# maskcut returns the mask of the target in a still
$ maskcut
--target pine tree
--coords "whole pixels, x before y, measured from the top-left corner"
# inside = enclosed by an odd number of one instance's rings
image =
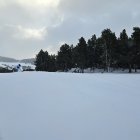
[[[93,35],[91,39],[88,40],[87,45],[87,67],[89,67],[93,69],[96,67],[96,57],[97,59],[96,54],[96,35]]]
[[[59,70],[66,71],[72,67],[72,51],[69,45],[65,44],[60,47],[60,51],[58,52],[57,59],[57,66]]]
[[[130,48],[131,50],[131,48],[129,44],[129,39],[125,29],[120,33],[120,36],[118,40],[118,45],[119,51],[117,52],[119,57],[118,58],[118,63],[117,61],[118,67],[125,68],[123,69],[128,68],[129,68],[129,72],[131,72],[131,58],[132,60],[130,52],[131,54]]]
[[[44,65],[45,61],[45,53],[41,48],[40,52],[36,55],[36,60],[35,63],[37,72],[38,71],[45,71],[45,63]]]
[[[47,70],[49,72],[55,72],[56,70],[56,56],[54,55],[49,55],[47,63],[48,63],[47,67],[48,65]]]
[[[45,51],[41,50],[40,51],[36,56],[36,62],[35,60],[36,70],[39,71],[48,71],[49,69],[49,62],[50,58],[49,60],[49,55],[47,51],[43,52]]]
[[[133,31],[131,38],[132,36],[133,46],[133,50],[132,48],[133,56],[133,64],[135,69],[135,73],[137,71],[137,67],[140,66],[140,28],[138,27],[134,27],[133,29],[134,33]]]
[[[102,33],[101,37],[103,42],[104,50],[104,56],[106,69],[109,73],[110,69],[110,67],[114,65],[115,61],[115,57],[114,56],[116,47],[117,41],[115,34],[116,33],[113,33],[110,29],[106,29],[102,31]]]
[[[82,74],[84,72],[84,68],[86,68],[87,62],[87,44],[84,38],[82,36],[79,40],[79,43],[77,45],[75,51],[77,52],[75,52],[77,56],[77,65],[81,70]]]

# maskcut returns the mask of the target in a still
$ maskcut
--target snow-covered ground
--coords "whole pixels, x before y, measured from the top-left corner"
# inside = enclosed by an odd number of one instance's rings
[[[0,74],[0,135],[2,140],[140,140],[140,74],[84,74],[62,73],[25,72],[21,73]]]
[[[35,65],[29,63],[25,63],[15,62],[16,63],[8,62],[0,62],[0,67],[4,68],[8,68],[10,70],[17,66],[19,63],[21,65],[23,69],[31,69],[35,70]]]
[[[99,69],[95,68],[96,69],[86,68],[88,69],[84,69],[84,73],[129,73],[129,69],[125,69],[121,68],[116,69],[110,68],[109,72],[108,72],[103,69]],[[77,73],[82,71],[78,68],[73,68],[68,71],[70,73]],[[135,69],[132,69],[132,73],[140,73],[140,69],[137,69],[137,72],[135,72]]]

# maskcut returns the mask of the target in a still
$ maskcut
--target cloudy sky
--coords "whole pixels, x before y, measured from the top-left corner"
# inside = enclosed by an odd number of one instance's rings
[[[16,58],[18,59],[35,57],[40,49],[46,50],[50,53],[56,53],[59,49],[60,45],[64,43],[72,44],[76,44],[81,36],[84,36],[86,39],[91,37],[93,34],[97,34],[97,36],[100,36],[101,31],[106,28],[110,28],[112,31],[116,32],[117,35],[125,28],[130,35],[134,26],[140,26],[140,9],[139,11],[140,4],[140,0],[77,0],[0,0],[0,56],[4,56]]]

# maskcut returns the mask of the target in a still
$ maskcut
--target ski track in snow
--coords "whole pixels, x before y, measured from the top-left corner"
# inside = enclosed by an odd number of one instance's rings
[[[18,73],[0,74],[0,136],[2,140],[140,140],[140,85],[139,87],[140,79],[140,74],[85,74],[63,73],[32,72],[24,72],[22,73]]]

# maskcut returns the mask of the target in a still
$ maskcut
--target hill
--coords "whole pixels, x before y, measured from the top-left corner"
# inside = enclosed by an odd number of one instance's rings
[[[6,57],[0,56],[0,62],[17,62],[19,61],[13,58]]]
[[[18,62],[24,63],[27,63],[34,64],[35,60],[35,58],[30,58],[28,59],[23,59]]]
[[[27,63],[34,64],[35,58],[32,58],[19,60],[12,58],[0,56],[0,62],[14,62]]]

